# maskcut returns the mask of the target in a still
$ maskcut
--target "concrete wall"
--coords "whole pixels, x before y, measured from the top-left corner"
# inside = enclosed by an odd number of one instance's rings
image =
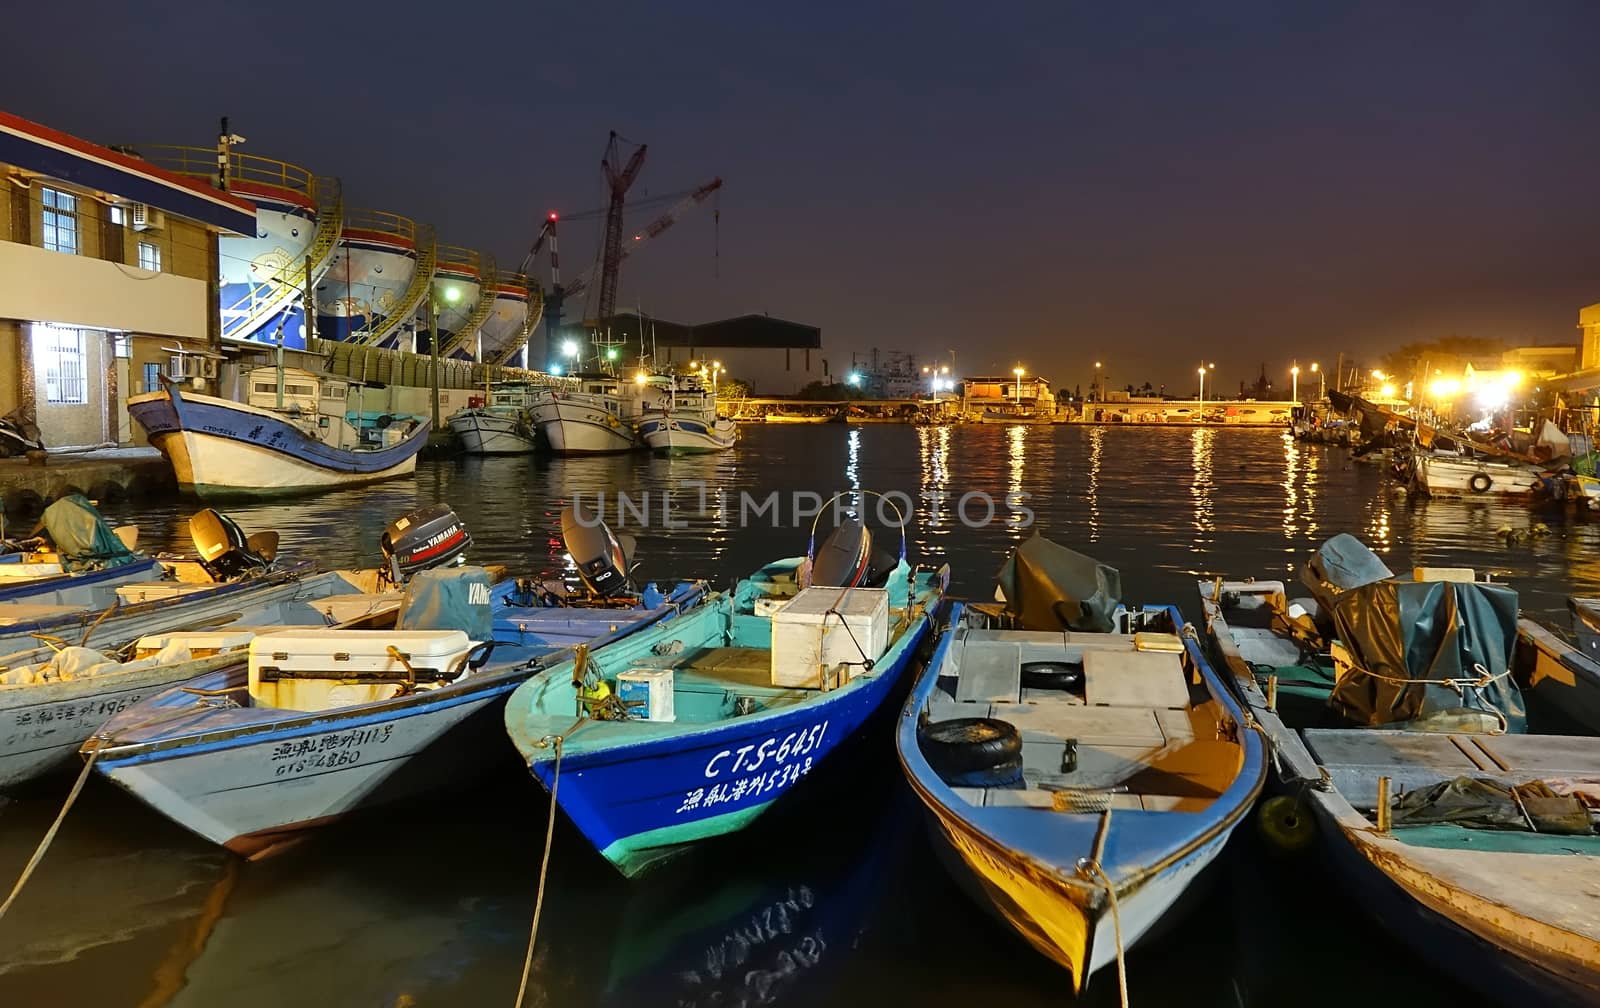
[[[152,273],[82,255],[70,255],[9,242],[0,244],[0,312],[0,318],[56,323],[182,337],[202,342],[206,338],[207,286],[206,282],[164,272]]]

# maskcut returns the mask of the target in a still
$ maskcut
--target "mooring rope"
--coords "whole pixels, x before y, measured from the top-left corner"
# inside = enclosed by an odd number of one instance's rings
[[[1120,1003],[1121,1008],[1129,1008],[1129,999],[1125,963],[1125,951],[1120,919],[1120,912],[1114,884],[1097,860],[1089,859],[1082,863],[1084,870],[1096,876],[1104,884],[1113,920]],[[1089,964],[1085,963],[1085,969],[1089,969]]]
[[[550,793],[550,812],[548,817],[544,851],[542,856],[535,905],[522,975],[515,1004],[516,1008],[523,1008],[529,980],[546,889],[548,868],[558,805],[557,801],[562,758],[563,736],[546,736],[541,742],[553,745],[555,754]]]
[[[100,752],[100,746],[96,745],[90,752],[83,769],[70,792],[61,810],[25,867],[4,903],[0,903],[0,921],[4,918],[50,847],[68,812],[79,796],[91,772]]]

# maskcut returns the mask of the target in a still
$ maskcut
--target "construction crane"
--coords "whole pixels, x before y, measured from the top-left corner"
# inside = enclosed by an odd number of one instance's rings
[[[603,236],[600,282],[596,317],[603,323],[614,313],[617,284],[622,254],[623,210],[626,194],[641,171],[648,147],[642,144],[636,146],[625,162],[621,160],[621,148],[618,142],[630,143],[611,130],[606,153],[601,162],[601,168],[606,181],[609,198]]]
[[[593,266],[563,287],[560,276],[557,232],[560,215],[551,211],[545,218],[520,270],[532,279],[532,265],[547,245],[550,251],[551,270],[550,285],[544,296],[547,341],[552,351],[563,321],[563,302],[565,298],[584,294],[588,289]],[[699,187],[682,193],[680,199],[661,215],[653,220],[621,247],[619,262],[671,227],[687,212],[705,202],[724,185],[720,176]],[[603,211],[587,211],[567,216],[567,221],[595,216]],[[720,223],[720,211],[715,217]]]

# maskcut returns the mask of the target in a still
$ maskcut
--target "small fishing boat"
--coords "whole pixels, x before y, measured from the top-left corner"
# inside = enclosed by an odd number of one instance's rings
[[[970,604],[956,610],[929,663],[912,689],[895,734],[900,761],[912,789],[930,814],[937,843],[972,896],[1070,974],[1079,992],[1096,970],[1117,961],[1163,918],[1214,860],[1260,793],[1266,774],[1264,742],[1208,661],[1176,606],[1121,607],[1117,572],[1038,536],[1021,545],[1001,573],[1003,606]]]
[[[486,400],[483,406],[460,410],[447,419],[451,430],[461,440],[464,453],[472,455],[511,455],[532,453],[536,448],[536,428],[529,413],[536,387],[520,382],[501,382],[492,384],[486,389]]]
[[[260,533],[247,539],[235,523],[210,509],[194,516],[189,523],[199,556],[195,561],[163,561],[175,569],[200,568],[214,583],[154,581],[121,586],[114,601],[102,611],[79,610],[50,620],[28,612],[47,607],[0,606],[0,620],[21,607],[20,624],[3,625],[5,652],[0,652],[0,790],[70,766],[72,755],[105,720],[161,690],[243,660],[247,646],[259,632],[283,627],[392,621],[403,598],[397,590],[414,571],[458,559],[471,540],[447,505],[415,511],[393,523],[380,539],[386,566],[370,570],[313,572],[306,564],[274,570],[275,533]],[[216,655],[232,655],[227,661],[209,661]]]
[[[1600,889],[1577,882],[1600,874],[1600,838],[1594,828],[1600,765],[1595,680],[1576,661],[1582,655],[1517,615],[1517,596],[1507,586],[1474,581],[1470,571],[1417,569],[1410,578],[1397,578],[1357,540],[1342,534],[1320,548],[1302,576],[1313,598],[1290,600],[1281,581],[1215,581],[1200,584],[1209,637],[1229,677],[1269,739],[1282,793],[1262,805],[1257,822],[1269,842],[1292,851],[1321,841],[1352,896],[1400,940],[1479,991],[1511,1004],[1600,1004]]]
[[[1437,497],[1491,496],[1495,497],[1532,495],[1541,482],[1541,471],[1533,465],[1422,451],[1414,455],[1413,490]]]
[[[377,481],[414,472],[418,452],[428,442],[429,422],[383,415],[370,427],[359,420],[352,424],[345,411],[352,382],[296,369],[261,367],[245,376],[250,390],[247,403],[181,391],[177,383],[164,379],[164,389],[129,397],[128,410],[173,467],[180,489],[204,498],[257,497],[308,492]]]
[[[904,558],[881,554],[859,522],[850,520],[808,557],[777,561],[682,617],[593,654],[583,652],[520,685],[505,708],[505,727],[533,773],[601,855],[627,877],[637,877],[707,839],[742,830],[840,749],[894,693],[948,586],[948,568],[911,570]]]
[[[764,422],[774,424],[820,424],[840,422],[839,411],[832,410],[825,412],[809,412],[789,410],[775,410],[768,411],[764,418]]]
[[[0,541],[0,620],[8,610],[12,616],[25,618],[71,607],[104,606],[114,600],[117,586],[162,578],[164,570],[155,558],[136,552],[137,529],[128,526],[114,531],[87,499],[74,493],[56,500],[46,508],[41,519],[45,538]]]
[[[638,432],[638,424],[647,406],[659,403],[662,396],[645,381],[626,381],[614,375],[599,373],[574,375],[576,388],[548,386],[537,391],[530,409],[531,415],[553,452],[558,455],[614,454],[632,451],[644,446]]]
[[[730,449],[737,439],[738,427],[734,420],[718,417],[717,401],[714,391],[707,389],[700,378],[692,376],[667,376],[665,380],[665,401],[644,409],[638,424],[639,433],[647,447],[658,454],[690,454],[715,452]]]
[[[510,691],[579,639],[599,651],[691,606],[704,596],[704,585],[690,582],[665,593],[628,591],[624,551],[608,531],[568,537],[568,549],[595,598],[592,605],[523,605],[508,591],[495,595],[488,570],[469,566],[419,571],[408,581],[399,611],[389,610],[390,629],[331,627],[286,629],[260,634],[249,642],[247,658],[155,694],[111,719],[83,748],[96,770],[156,810],[203,837],[248,857],[263,856],[312,829],[359,809],[444,787],[509,751],[498,729],[501,707]]]
[[[979,417],[980,424],[995,425],[1046,425],[1054,423],[1055,419],[1054,415],[1027,409],[998,409],[990,408],[982,411]]]

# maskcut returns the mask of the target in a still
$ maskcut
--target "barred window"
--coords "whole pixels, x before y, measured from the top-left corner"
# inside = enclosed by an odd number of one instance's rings
[[[159,246],[153,243],[140,241],[138,245],[138,264],[141,269],[153,271],[159,271],[161,267],[161,250]]]
[[[79,250],[77,213],[77,198],[72,194],[41,187],[43,207],[42,214],[42,244],[45,249],[70,254],[77,254]]]
[[[71,405],[87,403],[87,390],[84,333],[81,329],[50,325],[36,325],[33,330],[35,343],[35,360],[42,373],[46,389],[46,402],[53,404]]]
[[[162,369],[160,363],[146,362],[143,366],[143,391],[148,392],[160,391],[162,387],[161,382]]]

